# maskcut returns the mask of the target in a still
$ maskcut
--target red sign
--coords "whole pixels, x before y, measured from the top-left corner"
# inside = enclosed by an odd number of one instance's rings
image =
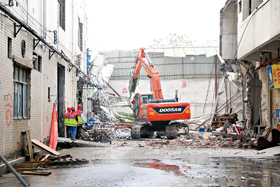
[[[186,81],[183,81],[182,84],[182,88],[186,88]]]

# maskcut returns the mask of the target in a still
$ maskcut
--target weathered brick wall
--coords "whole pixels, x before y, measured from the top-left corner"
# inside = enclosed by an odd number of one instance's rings
[[[76,93],[76,72],[74,68],[71,72],[68,71],[69,65],[55,53],[49,61],[49,50],[42,47],[41,43],[33,50],[33,38],[31,34],[27,32],[22,28],[14,39],[14,31],[13,22],[3,15],[0,15],[0,44],[1,42],[0,49],[0,63],[2,68],[0,68],[0,80],[1,84],[0,93],[0,129],[0,152],[9,160],[14,159],[21,156],[23,147],[26,146],[26,142],[23,138],[21,132],[30,129],[32,139],[36,139],[48,145],[53,108],[53,104],[56,100],[57,96],[57,62],[65,66],[65,108],[68,102],[69,107],[74,104]],[[41,73],[33,68],[30,72],[29,83],[30,92],[29,95],[30,99],[29,104],[29,115],[28,119],[13,119],[13,108],[9,108],[9,106],[13,106],[14,91],[13,80],[13,60],[8,58],[7,55],[8,37],[12,38],[12,55],[13,55],[27,63],[33,64],[32,63],[33,52],[42,57]],[[21,52],[21,44],[22,40],[26,40],[26,53],[25,57],[22,57]],[[51,102],[48,101],[48,86],[50,88]],[[9,101],[9,97],[12,99],[10,103],[5,103]],[[12,118],[8,115],[5,114],[12,114]]]

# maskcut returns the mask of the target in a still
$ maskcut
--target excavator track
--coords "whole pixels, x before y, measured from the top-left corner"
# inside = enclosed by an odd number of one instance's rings
[[[185,123],[179,123],[175,122],[166,126],[165,131],[157,131],[157,136],[164,136],[164,134],[167,138],[171,139],[179,137],[181,135],[187,135],[189,132],[189,128],[187,124]],[[150,125],[149,123],[145,123],[145,124],[138,125],[131,128],[131,136],[133,139],[146,138],[150,138],[154,135],[154,131],[152,131],[148,130],[148,129]]]
[[[165,133],[166,137],[170,139],[179,137],[181,135],[187,135],[189,132],[189,128],[187,124],[185,123],[179,123],[175,122],[177,123],[173,123],[166,126],[166,131]]]

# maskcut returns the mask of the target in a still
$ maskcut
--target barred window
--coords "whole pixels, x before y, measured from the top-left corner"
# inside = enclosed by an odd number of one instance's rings
[[[78,20],[78,44],[81,51],[83,51],[83,24],[80,20],[80,17]]]
[[[29,94],[29,88],[28,90],[29,82],[29,76],[30,72],[29,69],[24,68],[15,64],[14,67],[13,79],[14,85],[14,96],[13,117],[15,118],[22,119],[26,119],[28,118],[28,114]]]

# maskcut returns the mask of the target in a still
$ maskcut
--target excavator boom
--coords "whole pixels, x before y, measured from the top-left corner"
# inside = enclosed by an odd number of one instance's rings
[[[150,79],[151,89],[151,91],[155,93],[155,99],[163,99],[161,85],[159,73],[157,69],[153,63],[151,61],[147,53],[146,53],[144,48],[140,48],[138,54],[138,55],[135,61],[135,65],[133,66],[132,75],[129,84],[129,90],[130,96],[131,98],[131,94],[135,92],[137,86],[141,68],[144,67],[144,69],[147,75]]]

